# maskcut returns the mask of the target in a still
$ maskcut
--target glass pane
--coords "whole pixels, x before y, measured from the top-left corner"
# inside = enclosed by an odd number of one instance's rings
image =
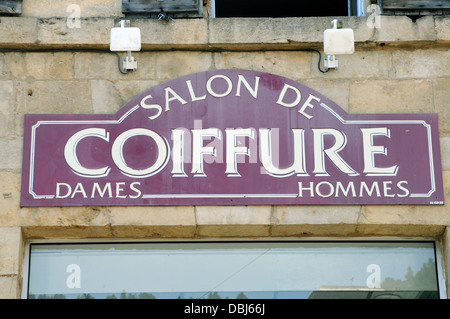
[[[231,298],[259,298],[263,299],[290,298],[439,298],[438,290],[434,242],[251,242],[178,243],[119,243],[97,244],[31,244],[30,260],[29,298]]]

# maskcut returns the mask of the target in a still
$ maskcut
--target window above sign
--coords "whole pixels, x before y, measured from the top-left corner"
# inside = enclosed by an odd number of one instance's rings
[[[16,16],[21,14],[22,12],[22,0],[9,0],[3,1],[5,0],[0,0],[0,16]]]
[[[214,5],[215,17],[220,18],[240,17],[245,18],[265,17],[270,18],[299,17],[313,17],[336,16],[343,16],[358,15],[358,5],[361,6],[364,0],[337,0],[333,1],[321,0],[315,0],[314,2],[304,1],[280,0],[275,2],[267,0],[214,0]]]
[[[329,1],[325,0],[305,1],[279,0],[275,2],[267,0],[122,0],[122,12],[131,17],[152,17],[161,18],[161,13],[166,18],[196,18],[203,17],[204,7],[209,9],[212,18],[275,18],[298,17],[327,17],[350,16],[364,16],[375,12],[373,6],[377,6],[376,13],[386,15],[404,15],[413,16],[450,14],[450,0],[339,0]],[[20,1],[5,1],[9,2],[22,2]]]

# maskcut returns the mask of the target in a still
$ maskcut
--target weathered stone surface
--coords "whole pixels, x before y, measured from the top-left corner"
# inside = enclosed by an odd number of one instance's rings
[[[434,16],[435,24],[435,28],[437,41],[450,41],[450,31],[449,33],[450,27],[450,17],[448,16],[436,16],[435,18]]]
[[[450,51],[448,49],[434,50],[397,50],[392,53],[392,68],[394,68],[396,78],[430,78],[448,76],[450,68]]]
[[[274,211],[274,223],[277,225],[290,225],[294,224],[301,225],[306,224],[310,225],[317,224],[332,224],[336,223],[353,224],[357,224],[361,208],[360,206],[281,206],[275,206]]]
[[[278,52],[270,51],[268,52],[239,52],[215,53],[214,56],[215,67],[218,69],[229,69],[234,68],[251,69],[257,71],[267,72],[281,75],[294,79],[307,79],[311,77],[311,67],[315,63],[310,60],[316,61],[318,57],[314,55],[311,59],[311,53],[307,52]]]
[[[330,27],[330,17],[324,17],[269,19],[265,18],[239,19],[178,19],[174,22],[165,23],[155,19],[131,19],[131,26],[138,26],[141,30],[143,49],[185,48],[197,49],[224,48],[264,48],[268,49],[287,48],[313,48],[323,50],[323,32]],[[100,9],[104,3],[95,8],[103,13],[92,16],[93,11],[87,10],[88,5],[80,4],[81,16],[79,27],[71,24],[70,12],[63,13],[60,9],[67,8],[68,2],[64,1],[55,5],[55,14],[50,10],[40,10],[36,17],[26,17],[28,8],[33,1],[29,0],[24,15],[20,17],[1,17],[0,47],[76,47],[109,49],[110,28],[117,26],[118,16],[114,12],[119,1],[115,0],[115,5],[110,7],[112,11]],[[354,30],[357,48],[382,43],[396,46],[405,45],[421,47],[420,42],[425,44],[436,43],[443,45],[449,42],[449,16],[436,17],[428,16],[414,21],[404,16],[381,16],[381,28],[372,28],[368,22],[369,17],[340,17],[345,26]]]
[[[117,92],[121,99],[121,106],[125,104],[131,100],[136,96],[149,89],[157,85],[163,81],[149,80],[128,80],[124,79],[118,81],[113,84]]]
[[[7,64],[8,70],[8,74],[14,79],[20,79],[25,80],[27,76],[26,63],[26,58],[27,54],[26,53],[16,52],[7,52],[5,53],[4,54],[4,58]]]
[[[112,82],[105,80],[91,80],[90,85],[92,98],[93,112],[96,114],[114,114],[119,110],[122,105],[122,100],[119,95]]]
[[[20,257],[19,253],[21,250],[21,232],[19,227],[0,227],[0,260],[2,261],[0,264],[0,275],[18,274],[21,255]]]
[[[22,166],[21,162],[22,160],[22,143],[23,143],[21,138],[10,138],[6,139],[0,139],[0,149],[5,150],[2,152],[0,152],[0,169],[20,169]]]
[[[153,53],[156,57],[156,67],[155,65],[157,79],[162,80],[167,80],[185,75],[208,70],[212,67],[212,54],[207,52],[188,53],[186,52],[168,52],[162,53]]]
[[[0,22],[0,46],[5,47],[23,47],[27,44],[32,44],[36,43],[37,39],[37,18],[17,17],[1,17]]]
[[[73,53],[56,52],[54,53],[27,53],[25,58],[26,68],[26,74],[28,78],[33,78],[39,80],[44,80],[55,79],[62,80],[72,79],[74,75],[73,72]]]
[[[140,28],[141,32],[142,49],[153,49],[163,48],[167,46],[173,46],[177,44],[187,44],[194,47],[208,42],[209,33],[208,28],[209,20],[205,19],[176,19],[176,21],[170,21],[166,23],[160,20],[154,19],[138,19],[132,21],[131,26]],[[153,44],[158,44],[158,47],[157,47]]]
[[[7,79],[9,78],[10,73],[8,64],[4,53],[0,54],[0,80]]]
[[[196,221],[198,225],[268,225],[271,221],[271,207],[269,206],[197,206],[195,211],[196,217]]]
[[[355,81],[350,84],[349,111],[354,113],[429,113],[434,111],[432,93],[432,83],[429,79],[395,80],[376,79],[372,80]]]
[[[196,227],[195,220],[194,207],[188,206],[184,207],[117,207],[111,208],[110,218],[113,237],[146,238],[158,238],[162,237],[183,238],[191,238],[195,236]]]
[[[450,137],[441,137],[440,140],[441,155],[442,167],[443,171],[450,171]]]
[[[317,67],[312,68],[312,70],[314,77],[340,79],[377,78],[389,78],[393,69],[391,58],[391,52],[377,49],[378,50],[357,50],[354,54],[337,56],[338,62],[338,69],[331,69],[326,73],[324,74],[319,71]],[[316,62],[316,56],[314,60]]]
[[[440,132],[447,135],[450,134],[450,109],[449,105],[450,97],[450,77],[444,78],[438,78],[433,81],[434,101],[435,107],[434,111],[438,113],[439,124]]]
[[[425,16],[413,22],[408,16],[380,16],[380,28],[375,29],[376,33],[374,39],[375,41],[387,43],[393,43],[394,45],[398,45],[412,41],[436,41],[436,33],[434,27],[434,18],[431,16]]]
[[[19,285],[18,275],[14,274],[15,275],[0,275],[0,299],[16,299],[20,298],[20,294]]]
[[[14,102],[15,98],[13,81],[0,81],[0,137],[11,137],[15,127],[15,123],[14,119],[16,111]]]
[[[19,298],[20,294],[19,277],[20,279],[19,273],[21,269],[20,265],[22,264],[22,236],[20,227],[0,227],[0,299],[8,299]]]
[[[21,185],[21,175],[19,170],[1,169],[0,172],[0,207],[3,207],[0,211],[0,225],[4,227],[19,226],[20,222],[17,217],[18,217],[18,209],[20,205]]]
[[[137,71],[127,71],[123,70],[123,60],[127,54],[126,52],[119,52],[119,57],[115,54],[111,52],[100,53],[90,52],[77,52],[74,56],[74,68],[75,78],[80,79],[94,79],[98,80],[105,79],[110,81],[148,79],[154,79],[156,75],[156,53],[133,52],[132,56],[136,58],[137,62]],[[119,69],[119,64],[122,71],[129,73],[122,74]]]
[[[197,233],[200,238],[207,237],[262,237],[269,236],[271,217],[271,206],[266,206],[196,206],[196,221],[198,228]]]
[[[17,90],[17,98],[19,110],[22,114],[31,113],[92,113],[92,105],[89,81],[77,80],[31,81],[33,80],[26,81],[16,82]]]
[[[66,18],[79,17],[101,17],[122,16],[121,1],[113,0],[75,0],[42,0],[38,1],[32,0],[24,0],[22,6],[22,16],[29,16],[45,18],[52,17],[62,17]]]
[[[310,80],[307,79],[303,80],[298,81],[322,94],[336,103],[342,108],[346,111],[348,111],[349,100],[350,80],[334,79],[329,80],[327,79],[322,79],[320,80],[316,79]]]

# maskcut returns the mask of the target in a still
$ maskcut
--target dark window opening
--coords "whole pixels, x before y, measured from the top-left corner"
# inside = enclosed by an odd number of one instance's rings
[[[309,17],[342,16],[355,15],[351,13],[354,12],[356,1],[340,0],[335,0],[331,1],[327,0],[303,1],[283,0],[274,1],[264,0],[241,0],[237,1],[223,0],[215,0],[215,15],[217,18],[246,17],[252,18],[256,17],[269,18],[300,17]]]

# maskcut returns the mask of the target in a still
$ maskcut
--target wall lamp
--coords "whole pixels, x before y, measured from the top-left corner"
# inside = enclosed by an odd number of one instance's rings
[[[346,54],[350,54],[354,53],[354,33],[352,29],[348,28],[342,28],[342,21],[335,19],[331,21],[332,27],[331,29],[326,29],[324,32],[324,51],[326,56],[324,60],[324,65],[327,70],[332,68],[337,69],[338,67],[338,60],[336,55]]]
[[[125,27],[125,24],[130,24],[130,20],[120,20],[120,27],[112,27],[110,35],[110,51],[117,52],[127,52],[127,56],[123,59],[123,70],[137,70],[137,60],[131,54],[132,51],[141,51],[141,36],[140,29],[136,27]]]

